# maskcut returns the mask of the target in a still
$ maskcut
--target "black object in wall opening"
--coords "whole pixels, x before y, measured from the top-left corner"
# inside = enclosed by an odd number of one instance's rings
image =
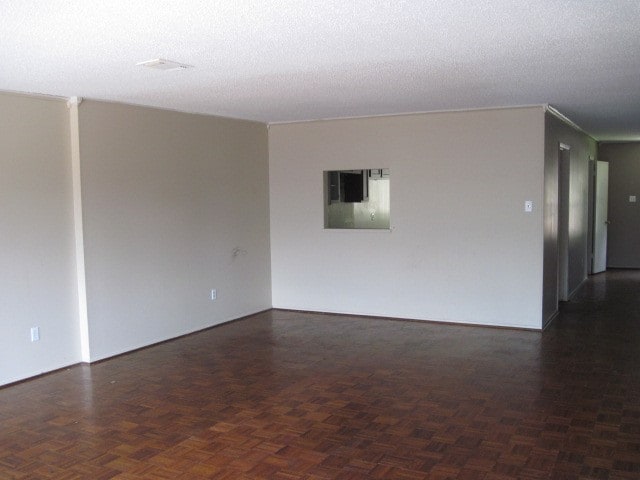
[[[340,172],[340,182],[341,186],[344,190],[343,197],[343,202],[350,203],[362,202],[364,198],[364,179],[363,172],[357,173]]]

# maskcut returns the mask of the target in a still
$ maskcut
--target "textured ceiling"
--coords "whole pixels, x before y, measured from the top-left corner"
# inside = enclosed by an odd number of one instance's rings
[[[455,1],[349,0],[304,1],[284,0],[113,0],[50,0],[46,1],[0,0],[0,90],[93,98],[269,122],[518,105],[551,104],[598,140],[640,140],[640,0],[465,0]],[[138,67],[135,63],[159,57],[195,66],[184,71],[160,71]]]

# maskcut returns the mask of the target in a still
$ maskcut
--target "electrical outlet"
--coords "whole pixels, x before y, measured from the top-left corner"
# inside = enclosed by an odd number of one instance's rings
[[[40,340],[40,336],[39,327],[32,327],[30,331],[31,338],[31,342],[35,342]]]
[[[217,299],[217,291],[216,289],[212,289],[211,292],[211,300],[214,301]]]

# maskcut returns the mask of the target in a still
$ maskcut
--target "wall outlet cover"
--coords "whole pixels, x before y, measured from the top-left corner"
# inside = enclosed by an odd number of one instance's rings
[[[40,340],[40,338],[39,327],[32,327],[30,331],[31,341],[31,342],[35,342]]]

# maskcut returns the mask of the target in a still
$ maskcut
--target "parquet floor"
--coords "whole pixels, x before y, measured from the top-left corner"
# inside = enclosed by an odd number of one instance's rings
[[[272,311],[94,365],[75,367],[0,390],[0,479],[279,479],[283,480],[314,479],[485,479],[640,479],[640,271],[615,271],[592,278],[574,301],[564,305],[560,316],[545,333],[276,311]]]

